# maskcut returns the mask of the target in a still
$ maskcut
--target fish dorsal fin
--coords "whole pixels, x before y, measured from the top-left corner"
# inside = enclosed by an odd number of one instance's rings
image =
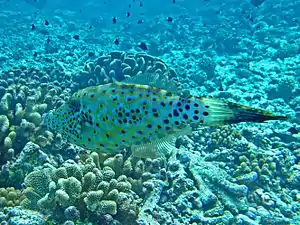
[[[166,90],[175,94],[179,94],[178,85],[174,80],[171,80],[157,73],[147,72],[143,73],[141,72],[136,75],[131,77],[129,77],[125,78],[121,83],[135,84],[146,85],[157,88]],[[116,81],[119,83],[121,82]]]
[[[158,77],[159,79],[159,74],[155,73],[149,73],[145,72],[147,73],[138,73],[137,75],[130,77],[125,78],[124,82],[127,83],[139,84],[152,86],[155,87]]]
[[[117,81],[113,76],[112,79],[112,83],[115,84],[121,84],[122,82]]]
[[[174,150],[176,150],[175,144],[177,137],[191,133],[191,128],[192,127],[188,126],[186,127],[178,130],[173,132],[173,133],[166,136],[162,138],[146,143],[138,145],[134,145],[131,147],[132,153],[135,157],[142,158],[157,158],[161,157],[164,158],[168,155]]]

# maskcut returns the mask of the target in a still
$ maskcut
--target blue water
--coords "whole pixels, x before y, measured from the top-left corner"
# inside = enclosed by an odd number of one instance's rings
[[[18,225],[49,224],[89,224],[154,225],[204,224],[271,225],[300,224],[300,53],[300,0],[270,0],[260,1],[240,0],[91,0],[87,1],[45,0],[0,0],[0,224]],[[68,101],[74,92],[90,86],[101,85],[141,74],[146,76],[151,72],[160,75],[151,84],[175,93],[178,88],[181,96],[208,96],[266,110],[277,115],[289,116],[287,121],[276,120],[263,123],[243,123],[218,127],[208,127],[192,125],[192,132],[176,139],[176,148],[163,158],[135,157],[129,149],[121,149],[118,153],[106,154],[91,151],[72,144],[61,134],[46,129],[42,120],[50,110],[55,110]]]

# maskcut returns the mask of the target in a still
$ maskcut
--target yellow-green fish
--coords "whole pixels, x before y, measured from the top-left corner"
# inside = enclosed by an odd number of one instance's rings
[[[242,122],[263,122],[269,120],[287,120],[286,116],[277,116],[264,110],[256,109],[229,102],[222,101],[204,97],[184,97],[174,94],[169,91],[146,85],[113,82],[109,84],[90,87],[79,91],[73,95],[69,101],[57,109],[49,112],[44,118],[44,122],[51,131],[61,133],[64,138],[70,142],[87,149],[110,153],[121,151],[122,149],[130,147],[135,155],[142,157],[156,157],[164,154],[172,148],[175,139],[180,135],[188,134],[192,123],[209,126],[217,126],[237,123]]]

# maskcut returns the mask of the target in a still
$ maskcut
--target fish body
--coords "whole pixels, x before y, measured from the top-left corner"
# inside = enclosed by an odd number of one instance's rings
[[[47,0],[25,0],[25,2],[39,9],[43,9],[46,5],[47,4]]]
[[[208,98],[201,98],[192,96],[188,97],[182,97],[165,90],[146,85],[130,84],[114,82],[110,84],[90,87],[79,91],[73,95],[69,101],[57,109],[49,112],[44,118],[44,122],[50,130],[61,133],[63,137],[72,143],[88,149],[109,153],[117,152],[128,147],[150,153],[155,157],[156,153],[161,152],[163,148],[170,148],[170,140],[177,136],[186,134],[190,132],[189,126],[194,123],[203,125],[216,126],[242,122],[262,122],[266,120],[283,119],[287,118],[280,116],[275,116],[263,110],[255,109],[233,103],[216,100]]]
[[[251,0],[251,4],[255,6],[256,7],[260,6],[262,4],[264,4],[262,3],[266,0]]]

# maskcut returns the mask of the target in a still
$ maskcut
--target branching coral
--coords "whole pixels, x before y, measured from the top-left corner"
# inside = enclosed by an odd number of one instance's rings
[[[120,175],[121,168],[119,163],[120,155],[108,161],[112,163],[107,163],[108,158],[103,162],[103,166],[100,166],[100,158],[98,154],[94,153],[83,163],[76,163],[70,160],[65,162],[61,167],[55,168],[47,168],[30,173],[25,179],[26,190],[25,194],[28,198],[22,203],[27,207],[39,210],[43,212],[55,212],[59,215],[64,215],[65,220],[74,217],[70,213],[75,214],[78,210],[81,218],[87,218],[92,221],[96,219],[104,222],[108,216],[125,223],[123,224],[134,224],[138,211],[138,197],[132,190],[132,186],[129,178],[125,175]],[[59,218],[52,214],[53,218],[63,220]],[[113,168],[106,165],[111,164]]]
[[[2,96],[0,102],[0,123],[1,127],[0,142],[3,143],[0,147],[0,152],[2,156],[0,164],[4,164],[8,160],[13,160],[9,153],[13,151],[15,157],[21,151],[28,141],[32,141],[43,147],[50,145],[53,137],[46,131],[39,129],[42,119],[42,114],[48,110],[62,103],[62,99],[68,97],[68,94],[60,95],[63,91],[58,85],[54,85],[55,82],[48,79],[47,72],[42,72],[38,70],[28,70],[25,68],[8,71],[4,71],[0,76],[1,89],[6,91]]]
[[[43,152],[40,146],[32,142],[28,142],[24,147],[21,152],[16,159],[8,162],[4,166],[3,164],[1,173],[0,182],[0,186],[13,186],[21,189],[21,184],[27,174],[33,171],[35,167],[41,166],[45,164],[45,163],[49,163],[53,165],[57,164],[54,157]]]
[[[14,188],[0,188],[0,209],[4,208],[5,207],[11,207],[18,206],[22,201],[25,197],[21,191]]]

